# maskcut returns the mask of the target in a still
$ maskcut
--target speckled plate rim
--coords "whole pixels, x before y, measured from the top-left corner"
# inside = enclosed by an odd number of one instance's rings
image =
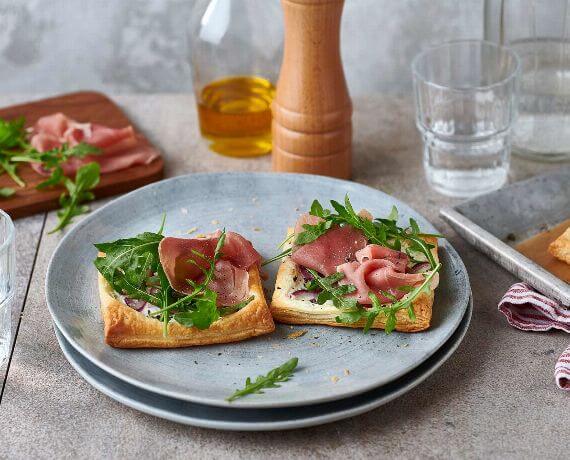
[[[138,411],[178,423],[198,427],[230,431],[270,431],[298,429],[330,423],[366,413],[403,395],[424,381],[445,363],[455,352],[463,340],[468,330],[472,316],[473,300],[470,296],[468,307],[459,326],[451,337],[437,352],[415,369],[389,384],[346,399],[289,410],[285,408],[271,409],[236,410],[230,411],[223,408],[175,400],[178,407],[190,409],[190,413],[174,412],[160,407],[155,403],[172,399],[133,386],[107,373],[75,350],[54,324],[55,334],[63,354],[80,376],[96,389],[116,401]],[[259,413],[268,418],[274,418],[276,411],[286,411],[292,416],[279,420],[263,421],[255,420],[255,415]],[[191,410],[213,412],[220,415],[219,419],[203,417],[191,413]],[[248,421],[238,420],[240,416],[247,417]],[[306,412],[306,416],[300,418],[300,411]],[[99,377],[92,375],[93,371],[100,373]],[[102,382],[101,375],[106,380]]]
[[[470,289],[468,273],[460,257],[450,243],[446,240],[442,241],[440,248],[448,252],[449,256],[459,265],[459,270],[465,278],[465,300],[456,304],[461,311],[456,321],[442,338],[438,346],[428,350],[416,364],[392,376],[391,380],[379,381],[373,384],[363,385],[340,395],[330,395],[324,394],[309,400],[288,402],[274,401],[269,402],[257,401],[243,401],[239,400],[231,404],[223,399],[218,399],[198,397],[189,392],[177,392],[165,389],[157,385],[152,385],[138,380],[106,364],[100,359],[82,348],[61,324],[58,317],[54,312],[50,286],[52,277],[55,270],[54,261],[58,252],[74,234],[79,232],[97,218],[99,214],[141,192],[150,190],[166,183],[216,175],[219,181],[229,177],[237,177],[242,180],[248,176],[268,177],[275,179],[281,177],[318,182],[325,180],[335,183],[348,193],[357,190],[375,193],[387,197],[399,208],[406,208],[410,210],[430,225],[433,231],[433,225],[420,213],[405,203],[381,191],[365,185],[338,179],[321,176],[286,173],[252,173],[230,172],[228,173],[196,173],[170,178],[142,187],[108,203],[86,217],[66,234],[59,243],[51,258],[48,268],[45,285],[47,305],[53,319],[59,330],[73,347],[85,357],[101,369],[126,382],[145,390],[169,397],[191,402],[234,409],[243,408],[254,409],[272,407],[295,407],[303,405],[318,404],[354,396],[386,384],[399,378],[430,358],[449,337],[453,334],[460,323],[464,313],[468,306]]]

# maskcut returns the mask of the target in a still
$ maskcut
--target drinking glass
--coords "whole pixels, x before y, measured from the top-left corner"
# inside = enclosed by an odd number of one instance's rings
[[[456,197],[468,197],[498,189],[506,182],[510,163],[511,145],[511,127],[516,117],[519,59],[510,49],[488,42],[476,40],[466,40],[446,43],[426,50],[418,55],[412,63],[416,109],[416,124],[423,137],[423,160],[427,180],[434,189],[443,194]]]
[[[0,210],[0,367],[4,363],[9,353],[11,338],[11,306],[13,302],[15,286],[15,248],[14,244],[15,232],[13,223],[10,218],[4,211]]]
[[[561,161],[570,160],[570,0],[485,0],[485,39],[499,44],[508,46],[517,53],[521,61],[521,73],[518,118],[513,128],[513,151],[518,154],[542,161]]]

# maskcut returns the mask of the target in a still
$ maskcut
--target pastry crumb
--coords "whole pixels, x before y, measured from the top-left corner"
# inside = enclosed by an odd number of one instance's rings
[[[197,227],[193,227],[189,229],[188,229],[186,233],[189,234],[191,234],[197,231],[198,228]]]
[[[258,232],[262,231],[261,230],[261,228],[257,227],[253,227],[253,231]]]
[[[290,333],[287,337],[287,338],[292,339],[296,339],[301,337],[305,335],[308,331],[306,330],[300,330]]]
[[[350,375],[350,370],[348,369],[344,369],[344,373],[346,376]]]
[[[215,219],[211,221],[211,224],[214,225],[218,225],[219,223],[219,221]]]
[[[332,376],[330,379],[332,383],[336,384],[340,379],[338,379],[340,378],[336,376]]]

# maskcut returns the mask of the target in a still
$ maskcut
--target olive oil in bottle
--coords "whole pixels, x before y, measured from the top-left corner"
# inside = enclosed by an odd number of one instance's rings
[[[270,153],[271,149],[271,103],[274,97],[275,91],[273,84],[264,78],[253,76],[233,76],[214,81],[206,85],[199,94],[198,109],[200,128],[203,136],[210,140],[210,149],[221,154],[236,157],[258,156]]]

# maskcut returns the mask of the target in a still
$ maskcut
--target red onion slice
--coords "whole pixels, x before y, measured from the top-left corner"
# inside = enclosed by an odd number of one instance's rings
[[[299,266],[299,270],[301,274],[305,281],[309,281],[314,279],[313,275],[309,272],[307,268],[303,266]]]
[[[310,291],[305,289],[301,289],[291,293],[291,296],[296,298],[298,300],[309,300],[311,301],[316,300],[318,293],[315,291]]]
[[[431,266],[428,262],[423,262],[417,264],[408,271],[408,273],[416,274],[418,273],[422,273],[426,271],[428,271]]]
[[[125,304],[139,312],[143,310],[147,302],[143,300],[128,298],[130,297],[125,297],[124,300]]]

